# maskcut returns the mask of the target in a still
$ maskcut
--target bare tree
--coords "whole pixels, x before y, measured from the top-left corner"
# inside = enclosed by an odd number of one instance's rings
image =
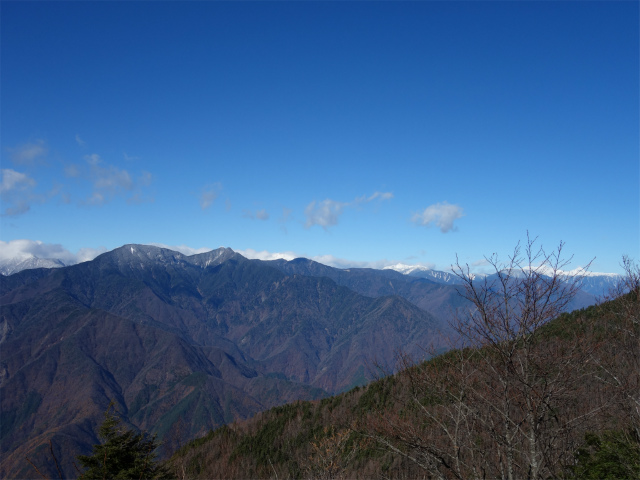
[[[586,421],[603,406],[599,395],[586,402],[576,400],[593,374],[592,348],[580,326],[554,336],[544,326],[564,312],[579,289],[581,276],[567,276],[564,272],[571,259],[564,259],[562,242],[551,254],[536,245],[536,239],[529,239],[522,249],[519,244],[504,263],[496,255],[486,258],[494,274],[481,278],[471,273],[469,266],[456,263],[454,272],[462,282],[461,296],[467,300],[469,308],[455,317],[452,327],[458,336],[456,349],[423,365],[407,369],[404,374],[407,384],[404,404],[419,416],[385,413],[370,423],[379,442],[396,453],[412,460],[435,478],[529,478],[534,479],[560,476],[565,466],[572,461],[572,453],[582,438]]]
[[[357,446],[355,442],[350,442],[353,432],[350,428],[338,430],[332,429],[325,427],[324,432],[324,438],[311,442],[311,447],[312,453],[308,459],[307,470],[311,478],[331,480],[345,478],[345,471],[349,463],[357,451]]]
[[[469,266],[457,263],[453,270],[463,283],[462,296],[470,302],[472,308],[452,326],[463,342],[478,348],[478,373],[488,388],[474,388],[473,402],[484,411],[476,414],[488,431],[498,454],[499,476],[510,480],[517,477],[539,478],[556,475],[565,461],[562,457],[568,446],[558,444],[568,439],[567,432],[593,410],[568,412],[564,403],[579,386],[586,373],[584,366],[590,362],[591,353],[580,333],[568,341],[558,342],[544,336],[544,325],[564,312],[580,287],[581,276],[567,276],[564,271],[572,259],[563,257],[563,242],[551,254],[536,245],[536,239],[528,238],[524,248],[517,246],[506,262],[501,262],[496,254],[486,259],[494,271],[493,275],[479,279],[470,272]],[[564,418],[558,416],[562,411]]]

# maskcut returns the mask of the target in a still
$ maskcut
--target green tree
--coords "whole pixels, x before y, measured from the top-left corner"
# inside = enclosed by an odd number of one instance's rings
[[[99,435],[103,443],[93,446],[93,453],[87,456],[81,455],[76,458],[85,469],[80,478],[89,480],[96,479],[159,479],[170,478],[169,471],[157,461],[155,451],[158,446],[155,435],[150,436],[145,432],[137,433],[123,426],[121,420],[113,413],[114,405],[112,401],[104,415],[104,421],[101,426]]]
[[[571,468],[576,479],[610,480],[635,479],[640,478],[640,442],[633,432],[610,431],[599,434],[585,434],[585,444],[576,451],[576,465]]]

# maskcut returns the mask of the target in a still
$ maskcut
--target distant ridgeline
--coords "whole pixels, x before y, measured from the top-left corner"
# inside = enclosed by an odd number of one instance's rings
[[[291,401],[320,399],[368,383],[375,375],[395,371],[398,351],[418,360],[447,348],[448,320],[456,310],[467,305],[450,277],[406,275],[393,270],[336,269],[305,259],[269,261],[249,260],[227,248],[190,256],[154,246],[126,245],[87,262],[69,266],[32,263],[34,267],[3,277],[0,283],[0,394],[2,414],[0,433],[1,478],[30,478],[34,473],[24,459],[27,454],[52,476],[57,476],[54,465],[47,460],[48,442],[51,438],[65,476],[77,475],[72,463],[76,454],[87,454],[97,439],[97,429],[103,413],[112,400],[126,425],[157,433],[167,454],[190,439],[222,425],[251,417],[257,413]],[[594,296],[580,291],[567,310],[594,304]]]

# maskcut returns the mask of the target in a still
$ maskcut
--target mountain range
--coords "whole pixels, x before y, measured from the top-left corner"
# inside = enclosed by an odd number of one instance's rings
[[[49,438],[60,452],[88,453],[89,446],[97,441],[96,428],[107,405],[114,400],[126,424],[157,433],[169,451],[184,441],[223,424],[248,417],[273,406],[300,399],[319,399],[366,383],[381,372],[392,372],[399,351],[418,359],[428,356],[426,352],[443,350],[448,318],[465,305],[455,284],[388,269],[337,269],[306,259],[264,261],[247,259],[227,247],[191,256],[155,246],[125,245],[87,262],[56,268],[25,269],[0,279],[0,404],[3,418],[0,428],[0,475],[4,478],[31,475],[25,454],[44,462]],[[581,291],[570,307],[575,310],[595,302],[594,296]],[[73,466],[68,462],[62,465],[66,475],[73,475]]]
[[[26,454],[45,461],[44,443],[52,438],[58,450],[84,453],[97,439],[95,429],[109,401],[114,400],[127,423],[159,434],[168,447],[231,421],[246,418],[267,408],[293,400],[319,398],[368,382],[377,367],[392,368],[397,350],[424,357],[423,348],[434,342],[442,321],[400,296],[365,296],[322,276],[287,274],[267,262],[249,260],[226,248],[190,257],[159,247],[127,245],[80,264],[56,269],[29,269],[3,278],[0,287],[0,395],[3,422],[0,431],[1,477],[29,476],[29,466],[23,461]],[[70,476],[74,468],[68,463],[62,466]]]
[[[582,275],[581,290],[597,298],[603,298],[621,279],[620,274],[591,272],[577,267],[577,269],[560,273],[570,277],[577,275]],[[57,268],[74,265],[55,258],[41,258],[32,254],[0,259],[0,274],[7,276],[27,269],[44,268]],[[398,263],[384,267],[382,271],[395,271],[410,277],[426,279],[436,283],[450,285],[460,285],[461,279],[451,272],[440,271],[419,265],[410,265]],[[299,262],[306,260],[322,267],[333,268],[310,260],[299,258],[294,261]],[[348,272],[354,270],[367,270],[371,272],[378,271],[374,269],[337,269],[333,270],[343,270]],[[286,260],[279,260],[279,262],[286,262]],[[484,276],[480,272],[477,276]]]

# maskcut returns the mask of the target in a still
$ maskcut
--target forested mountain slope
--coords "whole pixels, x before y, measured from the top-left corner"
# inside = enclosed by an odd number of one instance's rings
[[[324,400],[299,402],[271,409],[247,421],[230,424],[190,443],[175,454],[170,463],[176,474],[192,478],[370,478],[377,475],[393,478],[526,478],[534,467],[537,473],[530,478],[636,478],[640,471],[640,418],[637,413],[639,378],[640,288],[605,304],[565,314],[537,329],[531,342],[518,340],[501,344],[513,359],[528,359],[538,375],[531,389],[517,382],[518,375],[492,346],[455,350],[414,366],[406,361],[404,370],[360,388]],[[535,408],[539,418],[528,417],[527,409]]]
[[[36,447],[35,459],[42,458],[44,443],[52,438],[59,451],[83,453],[97,440],[94,432],[106,407],[112,399],[128,424],[160,434],[167,449],[219,425],[248,417],[267,408],[293,400],[319,398],[368,381],[372,364],[391,365],[396,350],[402,348],[423,356],[422,348],[435,340],[439,323],[430,315],[399,296],[365,297],[326,278],[285,274],[259,261],[250,261],[226,249],[189,257],[158,247],[128,245],[81,264],[50,270],[36,269],[3,278],[0,293],[1,366],[0,370],[2,478],[23,476],[30,470],[23,458]],[[64,475],[73,475],[72,459],[65,455]]]

